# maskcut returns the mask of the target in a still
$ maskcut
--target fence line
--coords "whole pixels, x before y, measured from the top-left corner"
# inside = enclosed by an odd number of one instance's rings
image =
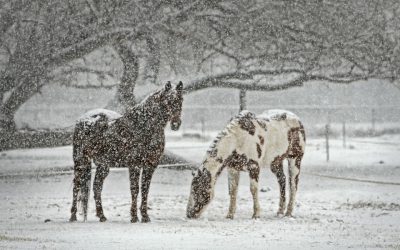
[[[48,177],[60,175],[64,175],[73,174],[72,166],[68,168],[68,170],[64,169],[54,170],[51,172],[47,172],[39,173],[41,172],[21,173],[16,173],[10,174],[0,175],[0,179],[3,179],[19,177],[31,177],[35,178],[44,177]],[[316,177],[348,181],[376,184],[383,185],[400,185],[400,183],[396,182],[375,181],[373,180],[353,178],[344,177],[329,175],[318,174],[306,172],[302,171],[302,175],[316,176]],[[188,163],[183,164],[167,164],[159,165],[158,168],[176,169],[181,170],[192,170],[196,169],[196,164]],[[114,172],[119,171],[126,171],[127,168],[110,168],[110,171]],[[92,171],[96,171],[93,168]]]

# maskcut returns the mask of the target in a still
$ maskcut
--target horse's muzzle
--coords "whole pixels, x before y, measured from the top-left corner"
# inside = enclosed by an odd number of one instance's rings
[[[179,130],[181,123],[180,119],[179,121],[175,121],[171,122],[170,127],[171,125],[171,129],[175,131]]]
[[[194,219],[198,218],[198,215],[197,217],[193,210],[188,210],[186,214],[186,217],[189,219]]]

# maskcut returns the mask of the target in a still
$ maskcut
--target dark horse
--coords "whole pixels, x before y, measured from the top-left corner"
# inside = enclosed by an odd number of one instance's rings
[[[181,123],[181,114],[183,98],[182,93],[183,85],[181,81],[175,88],[168,81],[163,88],[150,95],[139,104],[128,110],[122,115],[112,111],[102,109],[90,111],[77,121],[74,133],[73,140],[74,178],[73,198],[70,221],[76,221],[77,202],[81,202],[85,221],[86,221],[91,178],[91,160],[97,165],[93,186],[96,209],[96,214],[102,222],[106,221],[103,211],[101,200],[101,194],[103,183],[109,172],[109,167],[129,167],[131,197],[132,201],[131,208],[131,223],[138,222],[137,211],[137,198],[139,190],[139,182],[140,172],[142,168],[141,189],[142,199],[140,209],[143,222],[150,222],[147,212],[147,199],[152,176],[164,151],[165,141],[164,129],[170,120],[171,130],[178,130]]]

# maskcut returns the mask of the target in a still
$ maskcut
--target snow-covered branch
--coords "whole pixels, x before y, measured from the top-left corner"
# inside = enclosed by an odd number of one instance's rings
[[[117,40],[130,39],[140,36],[139,28],[134,28],[126,27],[124,28],[113,28],[106,31],[101,32],[90,37],[78,43],[72,45],[66,48],[62,49],[55,53],[50,56],[44,63],[47,64],[52,64],[55,66],[80,58],[98,48],[111,43]]]
[[[300,70],[296,69],[286,69],[268,70],[264,70],[260,69],[246,72],[234,72],[219,74],[214,76],[210,76],[199,79],[189,83],[184,86],[184,91],[188,92],[192,92],[207,88],[211,88],[215,87],[222,88],[232,88],[245,90],[264,91],[270,91],[281,90],[286,89],[292,87],[302,86],[303,82],[307,81],[309,78],[305,73]],[[270,84],[262,83],[254,77],[261,76],[265,75],[274,76],[284,74],[292,74],[295,73],[299,75],[296,78],[282,84]]]
[[[295,87],[300,87],[304,85],[304,83],[311,81],[315,81],[328,82],[340,84],[348,84],[359,81],[365,81],[369,79],[375,79],[392,80],[392,78],[386,76],[376,75],[337,75],[309,74],[301,70],[295,69],[288,69],[266,70],[261,69],[259,70],[255,70],[242,73],[240,72],[234,72],[205,77],[186,84],[184,88],[185,92],[188,93],[208,88],[231,88],[252,91],[272,91],[283,90]],[[287,75],[289,74],[296,74],[295,78],[291,76],[288,80],[273,84],[254,78],[257,76],[270,76]]]
[[[74,73],[86,73],[99,75],[101,77],[107,77],[105,76],[111,77],[115,77],[113,73],[114,72],[101,70],[86,67],[78,66],[72,66],[74,67],[69,67],[65,69],[62,69],[60,73],[64,75],[66,75]]]

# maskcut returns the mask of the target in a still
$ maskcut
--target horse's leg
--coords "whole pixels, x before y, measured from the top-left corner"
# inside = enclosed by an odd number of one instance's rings
[[[232,168],[228,168],[228,182],[230,201],[229,210],[227,215],[226,218],[231,219],[233,219],[236,209],[236,201],[238,186],[239,182],[240,172],[239,171]]]
[[[131,197],[132,201],[131,208],[131,222],[134,223],[138,221],[137,212],[137,198],[139,190],[139,181],[140,171],[140,167],[132,166],[129,167],[130,185]]]
[[[288,206],[286,213],[286,216],[292,216],[293,208],[295,204],[296,192],[297,192],[298,180],[300,172],[300,166],[302,158],[301,156],[300,156],[296,158],[292,158],[288,159],[289,171],[289,176],[290,182],[289,180],[290,188],[290,196]]]
[[[283,170],[283,166],[282,159],[276,159],[278,160],[274,160],[271,164],[271,171],[276,175],[278,182],[280,190],[280,196],[279,209],[277,213],[279,215],[284,213],[286,205],[286,194],[285,190],[286,182],[286,177]]]
[[[83,187],[81,186],[85,183],[82,183],[82,178],[85,172],[85,169],[89,166],[90,168],[90,160],[85,158],[83,158],[78,160],[74,159],[74,170],[73,191],[73,198],[71,210],[71,216],[69,221],[72,222],[76,221],[77,219],[76,215],[77,211],[77,204],[79,192]]]
[[[258,184],[260,169],[258,165],[259,164],[254,164],[249,168],[250,184],[250,189],[253,199],[253,214],[252,218],[255,219],[261,218],[260,217],[260,208],[258,196]]]
[[[71,216],[69,221],[72,222],[76,221],[77,219],[76,215],[77,211],[77,204],[78,194],[80,187],[80,181],[82,173],[75,165],[74,170],[73,189],[73,198],[71,210]]]
[[[108,219],[104,216],[101,199],[101,194],[103,186],[104,180],[107,176],[109,173],[109,167],[101,165],[98,165],[96,171],[93,187],[95,203],[96,205],[96,216],[100,218],[100,222],[104,222]]]
[[[148,166],[143,168],[142,174],[141,187],[141,197],[142,199],[140,209],[143,223],[150,222],[150,219],[147,213],[148,194],[149,192],[150,185],[154,171],[155,171],[156,167],[152,166]]]

